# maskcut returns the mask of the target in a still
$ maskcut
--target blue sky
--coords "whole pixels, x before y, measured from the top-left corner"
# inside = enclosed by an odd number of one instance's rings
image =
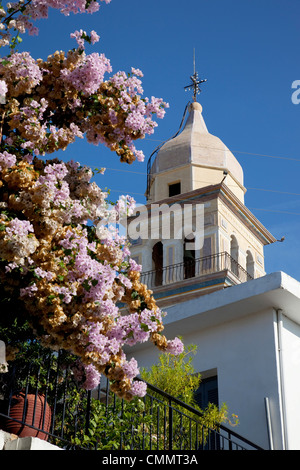
[[[245,201],[246,205],[277,239],[285,235],[285,241],[265,248],[266,270],[270,272],[281,270],[300,280],[300,142],[300,105],[292,104],[292,81],[300,80],[299,39],[300,2],[296,0],[188,0],[182,2],[177,0],[112,0],[109,5],[103,4],[99,12],[93,15],[73,15],[67,18],[52,10],[48,20],[38,21],[40,32],[38,38],[25,37],[21,49],[29,50],[35,58],[45,57],[56,50],[67,50],[76,44],[69,34],[80,27],[88,32],[94,28],[100,36],[100,42],[87,51],[103,52],[110,60],[114,72],[121,70],[129,71],[132,65],[144,72],[143,85],[146,96],[163,97],[170,105],[165,118],[160,123],[154,135],[139,142],[137,146],[147,155],[144,163],[136,162],[129,166],[119,162],[117,156],[103,147],[95,147],[79,140],[60,156],[64,159],[74,159],[95,167],[107,166],[105,176],[97,177],[97,184],[111,189],[112,199],[121,194],[132,194],[139,203],[144,203],[147,159],[158,144],[172,136],[178,129],[185,106],[192,96],[183,90],[190,82],[190,76],[193,72],[193,50],[196,50],[196,68],[200,77],[208,80],[202,87],[202,93],[198,99],[203,107],[203,113],[209,132],[219,137],[235,155],[244,169],[245,185],[248,189]]]

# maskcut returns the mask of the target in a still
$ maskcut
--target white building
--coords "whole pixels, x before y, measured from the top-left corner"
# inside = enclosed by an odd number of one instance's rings
[[[158,305],[168,313],[165,322],[165,333],[168,339],[180,334],[185,344],[196,344],[198,348],[194,363],[195,370],[202,375],[201,392],[204,406],[207,400],[220,404],[226,403],[230,412],[239,415],[239,426],[233,430],[265,449],[300,449],[300,369],[300,283],[281,272],[266,275],[264,267],[264,246],[277,241],[244,205],[243,170],[232,153],[219,139],[208,132],[203,118],[201,105],[194,101],[189,108],[189,114],[183,131],[161,147],[150,167],[147,191],[148,212],[153,204],[165,204],[172,209],[172,205],[199,204],[204,208],[203,244],[195,249],[187,249],[187,239],[164,238],[158,234],[156,239],[145,236],[133,242],[132,255],[143,267],[142,279],[152,288]],[[142,344],[131,351],[141,367],[146,367],[156,362],[158,353],[151,344]],[[172,226],[176,217],[170,217]]]

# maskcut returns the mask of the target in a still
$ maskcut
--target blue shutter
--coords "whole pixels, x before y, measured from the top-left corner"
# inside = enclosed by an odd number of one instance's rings
[[[208,405],[208,403],[212,403],[218,406],[218,389],[217,376],[216,376],[201,380],[200,386],[195,392],[194,397],[195,395],[195,400],[201,409],[205,409]]]

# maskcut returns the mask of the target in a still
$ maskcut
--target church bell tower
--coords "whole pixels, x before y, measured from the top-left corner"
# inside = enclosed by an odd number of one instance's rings
[[[152,290],[159,306],[163,308],[176,303],[244,282],[248,282],[265,274],[264,257],[264,246],[277,241],[245,206],[245,193],[243,169],[234,155],[220,139],[209,132],[205,123],[202,106],[197,100],[200,82],[196,73],[191,77],[194,100],[187,105],[183,118],[183,128],[172,138],[168,140],[149,158],[146,197],[147,225],[141,232],[142,236],[132,241],[131,252],[132,256],[142,267],[142,281]],[[181,208],[192,207],[192,212],[201,207],[202,226],[201,231],[201,242],[192,244],[195,239],[195,227],[192,223],[190,235],[186,233],[181,237],[175,235],[175,204],[177,209]],[[155,218],[160,222],[170,220],[171,228],[171,236],[165,236],[162,230],[156,230],[155,235],[148,229]]]

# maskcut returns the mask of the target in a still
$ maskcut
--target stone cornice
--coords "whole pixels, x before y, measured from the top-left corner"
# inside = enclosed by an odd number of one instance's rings
[[[263,225],[254,215],[235,195],[226,185],[224,182],[215,185],[211,185],[185,193],[163,199],[154,203],[149,203],[144,206],[150,211],[153,204],[158,205],[165,204],[171,206],[176,203],[181,205],[189,203],[197,204],[197,202],[202,203],[216,199],[221,200],[234,214],[241,222],[245,224],[250,231],[265,245],[271,244],[277,241],[276,239]],[[134,218],[132,216],[129,220]]]

